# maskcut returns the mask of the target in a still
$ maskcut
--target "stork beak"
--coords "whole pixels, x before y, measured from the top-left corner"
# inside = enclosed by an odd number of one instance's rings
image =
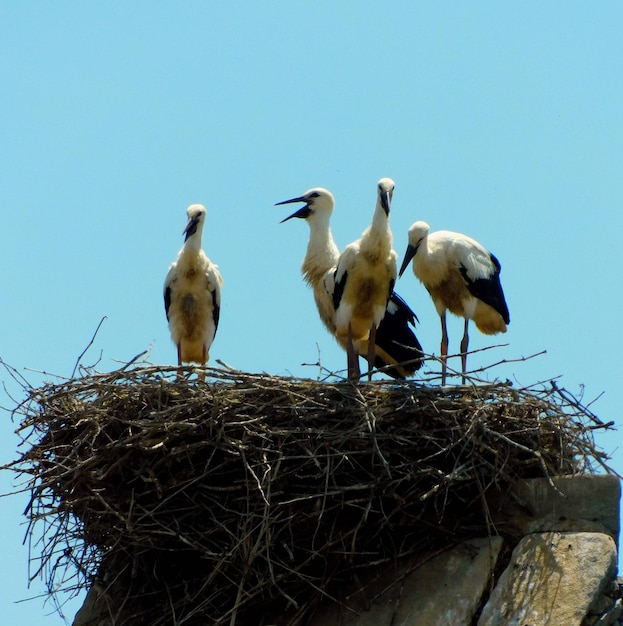
[[[388,191],[381,193],[381,203],[382,207],[386,214],[387,215],[389,215],[390,210],[391,198],[389,191]]]
[[[183,233],[185,236],[185,241],[196,232],[199,223],[199,219],[196,217],[189,219]]]
[[[293,218],[297,218],[306,219],[311,214],[311,210],[309,206],[305,205],[287,217],[280,221],[280,224]],[[282,202],[278,204],[283,204]]]
[[[289,216],[283,219],[280,223],[282,223],[288,220],[293,218],[297,218],[306,219],[311,213],[310,207],[306,203],[306,205],[293,213]],[[300,196],[276,203],[275,206],[293,203],[299,202],[303,202],[307,203],[307,198]]]
[[[399,271],[399,276],[400,278],[408,265],[415,255],[417,251],[417,247],[412,245],[408,245],[403,260],[401,267]]]
[[[307,202],[307,201],[306,197],[301,196],[278,202],[275,205],[275,206],[293,203],[300,202]]]

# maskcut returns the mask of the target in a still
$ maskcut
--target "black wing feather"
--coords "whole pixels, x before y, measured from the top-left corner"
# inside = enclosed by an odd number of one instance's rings
[[[216,289],[212,291],[213,307],[213,318],[215,326],[215,334],[218,327],[220,316],[220,307],[217,301],[216,293]]]
[[[171,290],[170,286],[165,287],[164,296],[164,301],[165,313],[167,318],[167,322],[169,319],[169,310],[171,303]]]
[[[471,294],[497,311],[502,317],[506,324],[510,324],[510,316],[500,279],[501,265],[499,261],[494,255],[490,253],[490,259],[495,269],[492,275],[487,278],[479,278],[475,280],[471,280],[468,275],[466,266],[460,265],[460,271]]]
[[[385,315],[376,332],[376,345],[395,360],[409,375],[413,375],[422,365],[424,356],[422,347],[413,330],[417,317],[413,311],[408,305],[397,293],[393,292]],[[403,379],[404,375],[396,367],[390,367],[383,371],[393,378]],[[375,367],[381,368],[389,365],[378,354],[375,359]]]
[[[333,301],[334,309],[337,310],[341,301],[346,283],[348,274],[349,273],[345,271],[340,281],[337,281],[337,267],[334,273],[334,288],[332,296]]]

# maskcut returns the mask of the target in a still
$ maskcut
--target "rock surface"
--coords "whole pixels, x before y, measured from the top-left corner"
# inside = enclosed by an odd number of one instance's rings
[[[398,572],[392,584],[384,578],[386,590],[375,598],[376,590],[368,587],[361,592],[352,594],[339,605],[334,605],[318,612],[308,626],[413,626],[417,625],[438,626],[470,624],[492,579],[492,575],[503,543],[499,536],[472,540],[449,549],[427,560],[415,570]]]
[[[599,597],[606,586],[615,576],[617,557],[616,545],[611,536],[601,533],[579,532],[550,532],[530,535],[523,538],[513,552],[511,561],[500,578],[482,612],[477,626],[580,626],[587,615],[590,607]]]
[[[496,567],[505,542],[500,536],[474,539],[429,557],[422,556],[417,567],[404,561],[363,572],[350,591],[345,590],[340,602],[320,608],[307,626],[471,626],[477,622],[477,626],[623,626],[623,580],[615,580],[619,531],[620,484],[617,476],[588,475],[553,478],[554,488],[548,479],[520,480],[510,494],[492,504],[503,504],[494,517],[495,528],[504,529],[513,546],[518,539],[509,563],[496,581]],[[73,626],[117,626],[103,590],[94,584]]]
[[[397,607],[393,620],[387,626],[408,626],[417,624],[444,625],[470,624],[492,580],[493,572],[504,541],[499,537],[472,540],[445,552],[419,568],[406,578],[400,603]]]
[[[513,521],[522,535],[553,530],[562,531],[589,531],[608,532],[618,544],[619,529],[619,505],[621,494],[620,481],[616,475],[579,475],[554,477],[550,479],[542,478],[518,481],[513,490],[513,498],[516,503],[513,513]],[[519,505],[523,512],[516,510]]]

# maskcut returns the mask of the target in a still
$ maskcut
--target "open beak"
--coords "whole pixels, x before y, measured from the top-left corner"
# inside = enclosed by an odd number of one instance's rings
[[[311,214],[311,210],[308,204],[305,205],[287,217],[283,219],[280,223],[282,223],[290,219],[294,218],[298,218],[305,219]],[[282,201],[275,204],[275,206],[293,203],[299,202],[303,202],[307,203],[307,199],[301,196]]]
[[[290,219],[295,218],[300,218],[305,219],[311,214],[311,210],[309,206],[305,204],[305,206],[301,208],[287,217],[283,219],[280,223],[282,223]]]

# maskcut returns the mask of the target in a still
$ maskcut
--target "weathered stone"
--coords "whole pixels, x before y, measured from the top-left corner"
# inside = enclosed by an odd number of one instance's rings
[[[623,601],[619,598],[615,600],[610,599],[610,604],[600,615],[590,616],[582,622],[582,626],[614,626],[618,625],[621,616],[623,612]]]
[[[510,563],[500,578],[482,612],[477,626],[579,626],[587,615],[589,609],[615,575],[617,557],[615,541],[608,535],[600,533],[565,533],[549,532],[525,536],[514,550]]]
[[[423,625],[438,626],[471,624],[485,592],[490,584],[493,572],[503,541],[500,537],[473,540],[446,551],[419,568],[406,578],[400,603],[397,608],[392,626],[412,626]]]
[[[601,619],[603,623],[603,626],[612,626],[618,622],[623,614],[623,600],[619,598],[615,602],[614,606],[608,612],[608,614],[599,619]]]
[[[438,626],[470,624],[489,584],[503,541],[499,536],[472,540],[449,549],[427,560],[415,570],[411,571],[405,567],[395,570],[392,576],[384,575],[376,578],[377,584],[366,584],[360,593],[352,593],[339,604],[334,604],[319,611],[310,622],[310,626],[335,626],[339,625],[358,626]]]
[[[502,520],[514,528],[516,534],[521,536],[537,532],[555,531],[560,532],[608,532],[618,544],[619,530],[619,503],[621,495],[620,481],[615,475],[578,475],[555,477],[551,479],[556,488],[545,478],[540,478],[518,481],[514,487],[511,496],[514,502],[506,502],[496,523]]]
[[[614,599],[610,597],[603,592],[591,605],[588,610],[589,614],[594,614],[598,616],[608,610],[614,603]]]

